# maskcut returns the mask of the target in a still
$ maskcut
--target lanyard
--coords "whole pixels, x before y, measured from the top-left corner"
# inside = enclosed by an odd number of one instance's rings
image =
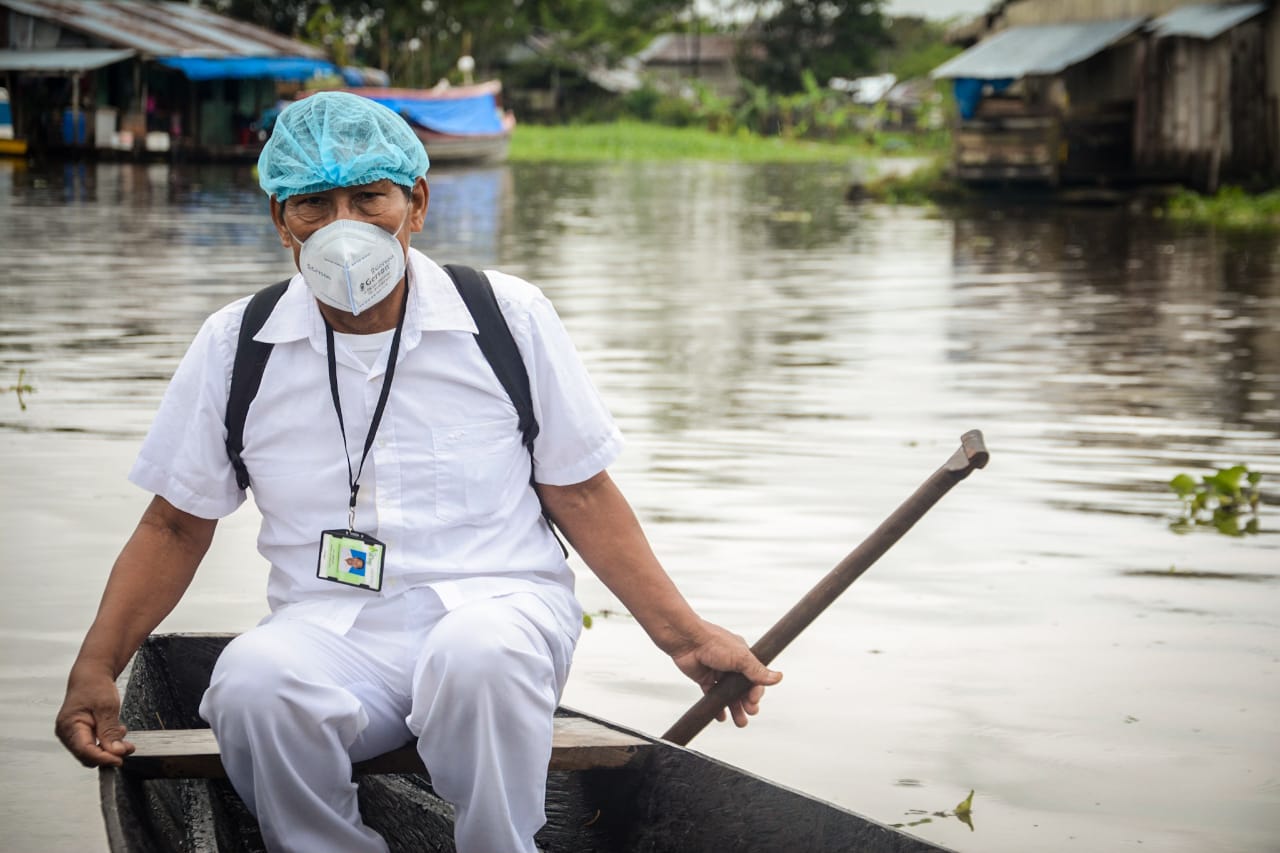
[[[348,531],[354,530],[356,505],[359,486],[358,480],[372,445],[386,405],[394,374],[409,295],[406,287],[386,366],[381,392],[374,411],[358,468],[352,473],[351,459],[347,446],[344,421],[338,388],[333,328],[325,318],[328,370],[332,397],[343,440],[343,447],[347,462],[350,491]]]

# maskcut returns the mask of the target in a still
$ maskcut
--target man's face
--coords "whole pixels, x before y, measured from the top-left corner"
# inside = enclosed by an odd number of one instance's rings
[[[422,230],[428,205],[429,193],[425,178],[418,178],[407,197],[402,187],[388,180],[347,187],[336,188],[321,192],[291,196],[282,203],[272,197],[270,204],[272,218],[284,247],[292,249],[297,264],[303,242],[321,228],[337,220],[346,219],[370,223],[396,235],[407,253],[411,234]]]

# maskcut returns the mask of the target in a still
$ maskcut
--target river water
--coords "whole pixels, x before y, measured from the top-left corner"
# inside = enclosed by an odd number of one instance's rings
[[[502,268],[538,283],[552,297],[630,442],[615,471],[671,573],[701,613],[754,639],[951,455],[964,430],[983,430],[992,462],[952,492],[775,662],[787,677],[746,731],[714,726],[692,743],[705,753],[962,851],[1278,851],[1280,840],[1280,238],[1180,228],[1110,209],[1014,208],[994,201],[951,214],[844,202],[845,173],[826,166],[640,165],[510,167],[433,173],[429,225],[414,244],[438,259]],[[1,850],[76,851],[104,848],[94,777],[62,752],[50,732],[67,670],[94,610],[109,566],[147,500],[124,477],[172,369],[206,313],[291,271],[247,169],[104,165],[36,173],[0,163],[0,388],[29,382],[35,393],[0,396],[0,446],[9,572],[0,606]],[[585,568],[579,598],[600,617],[582,639],[565,703],[660,734],[697,696]],[[248,506],[223,522],[205,568],[162,630],[241,631],[261,617],[266,573],[252,548],[257,526]],[[1166,481],[1242,462],[1264,475],[1259,534],[1171,531],[1179,507]],[[973,790],[972,829],[948,813]]]

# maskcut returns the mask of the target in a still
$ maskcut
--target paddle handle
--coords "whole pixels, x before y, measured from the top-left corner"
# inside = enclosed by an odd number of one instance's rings
[[[936,471],[856,548],[838,564],[752,646],[751,651],[766,666],[822,612],[895,543],[953,487],[975,469],[985,467],[989,458],[981,432],[973,429],[962,436],[960,446],[940,469]],[[717,716],[720,710],[745,694],[752,685],[741,673],[731,673],[723,678],[681,717],[663,736],[665,740],[684,746]]]

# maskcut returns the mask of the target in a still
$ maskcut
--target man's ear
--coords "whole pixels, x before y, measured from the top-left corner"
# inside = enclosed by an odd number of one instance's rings
[[[410,199],[410,210],[408,224],[409,232],[416,233],[421,232],[424,226],[426,216],[429,205],[429,187],[424,177],[418,177],[411,190]]]
[[[279,202],[274,194],[269,199],[270,214],[279,236],[283,247],[286,248],[292,248],[293,244],[293,239],[283,221],[283,203]]]

